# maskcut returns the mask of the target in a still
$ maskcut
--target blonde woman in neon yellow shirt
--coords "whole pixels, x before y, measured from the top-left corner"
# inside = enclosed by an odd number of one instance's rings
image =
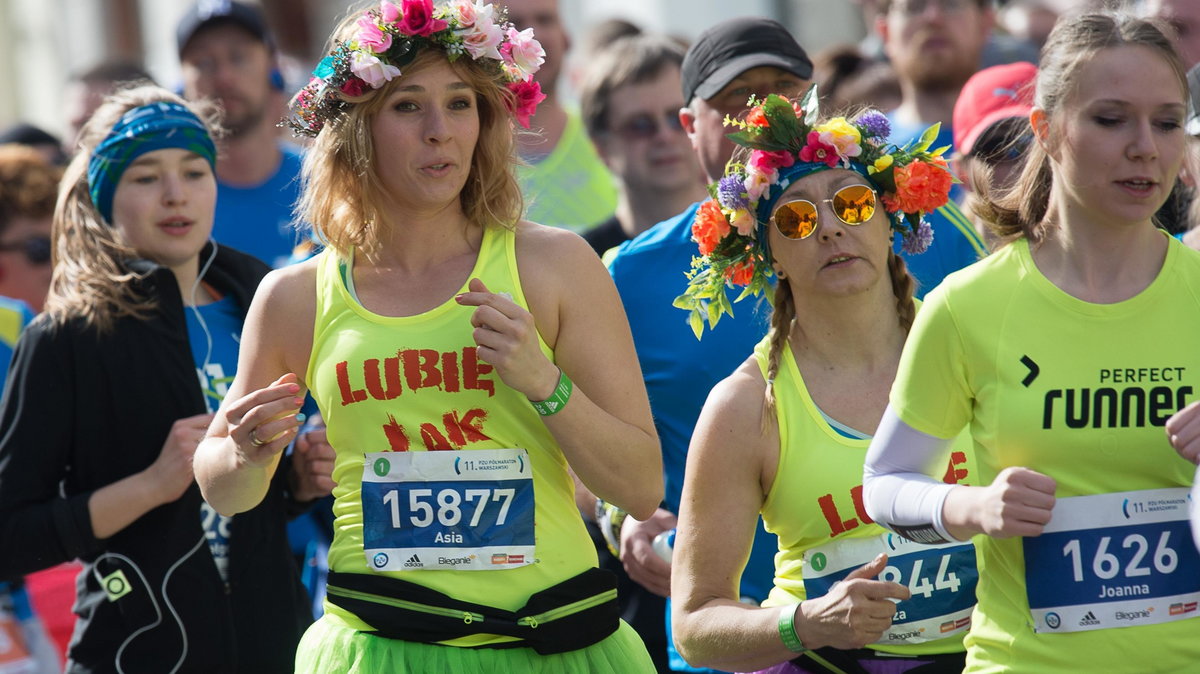
[[[1062,20],[1043,49],[1030,123],[1036,139],[1015,190],[997,197],[983,212],[1006,244],[985,261],[951,276],[927,298],[904,351],[886,415],[871,447],[865,472],[865,501],[870,517],[890,528],[922,531],[929,541],[975,539],[980,561],[978,604],[967,641],[967,672],[1192,672],[1200,670],[1200,559],[1188,528],[1187,503],[1195,466],[1175,452],[1163,429],[1171,415],[1195,400],[1200,386],[1200,353],[1182,337],[1200,331],[1200,256],[1155,227],[1151,217],[1166,199],[1183,162],[1187,85],[1178,53],[1159,25],[1144,20],[1097,14]],[[931,478],[938,449],[968,425],[975,442],[982,486],[945,486]]]
[[[303,221],[313,223],[327,248],[312,260],[273,272],[255,298],[242,338],[242,369],[195,460],[197,479],[214,509],[235,513],[257,502],[297,424],[298,403],[307,389],[317,401],[334,451],[335,519],[325,615],[304,635],[295,658],[297,672],[649,672],[654,667],[637,634],[619,619],[614,577],[600,569],[576,506],[573,474],[594,493],[642,518],[651,515],[662,496],[660,453],[630,334],[609,275],[579,236],[521,220],[522,204],[515,177],[513,123],[526,123],[541,96],[532,78],[543,52],[531,33],[504,24],[491,4],[408,1],[400,8],[387,1],[350,16],[335,33],[334,49],[292,104],[297,131],[315,137],[304,164]]]

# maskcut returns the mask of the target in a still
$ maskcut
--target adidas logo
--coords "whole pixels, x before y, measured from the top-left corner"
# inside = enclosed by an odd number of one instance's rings
[[[1083,626],[1086,625],[1096,625],[1100,624],[1100,621],[1096,619],[1093,612],[1088,611],[1082,619],[1080,620],[1079,625]]]
[[[409,558],[409,559],[404,562],[404,566],[408,568],[419,568],[423,567],[423,564],[416,553]]]
[[[559,406],[557,402],[553,401],[548,401],[550,402],[545,403],[546,407],[552,412],[556,410]]]

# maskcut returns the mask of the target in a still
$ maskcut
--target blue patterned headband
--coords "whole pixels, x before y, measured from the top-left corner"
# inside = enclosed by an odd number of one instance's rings
[[[88,167],[87,175],[91,199],[104,220],[111,224],[113,199],[119,179],[132,162],[142,155],[157,150],[175,148],[187,150],[205,158],[215,170],[216,148],[206,126],[191,110],[180,104],[169,102],[157,102],[127,111],[93,152]]]

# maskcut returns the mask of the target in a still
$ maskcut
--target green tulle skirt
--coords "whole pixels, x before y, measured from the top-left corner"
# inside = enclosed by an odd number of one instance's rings
[[[375,674],[379,673],[448,674],[561,674],[565,673],[612,674],[653,674],[655,669],[642,641],[630,626],[622,621],[617,632],[589,647],[571,652],[542,656],[529,648],[489,649],[485,648],[470,649],[402,641],[371,635],[342,626],[325,617],[315,623],[306,631],[296,652],[296,674]]]

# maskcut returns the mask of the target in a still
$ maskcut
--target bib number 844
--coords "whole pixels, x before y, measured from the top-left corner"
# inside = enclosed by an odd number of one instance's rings
[[[928,599],[935,590],[948,590],[956,593],[962,584],[956,573],[948,571],[951,558],[951,554],[943,554],[940,558],[940,562],[932,584],[928,577],[922,577],[923,560],[919,558],[914,561],[907,585],[913,596],[920,595]],[[904,584],[904,574],[898,567],[889,565],[879,575],[879,580]]]
[[[498,513],[494,524],[500,526],[505,524],[516,490],[512,488],[478,489],[466,489],[461,493],[457,489],[445,488],[438,491],[435,498],[433,489],[416,488],[408,490],[407,519],[411,526],[421,528],[431,526],[435,520],[443,526],[457,526],[464,517],[464,509],[470,510],[469,527],[479,526],[485,511],[497,509],[489,508],[489,504],[498,504]],[[389,506],[392,527],[397,529],[404,528],[400,490],[392,489],[384,493],[383,502]]]

